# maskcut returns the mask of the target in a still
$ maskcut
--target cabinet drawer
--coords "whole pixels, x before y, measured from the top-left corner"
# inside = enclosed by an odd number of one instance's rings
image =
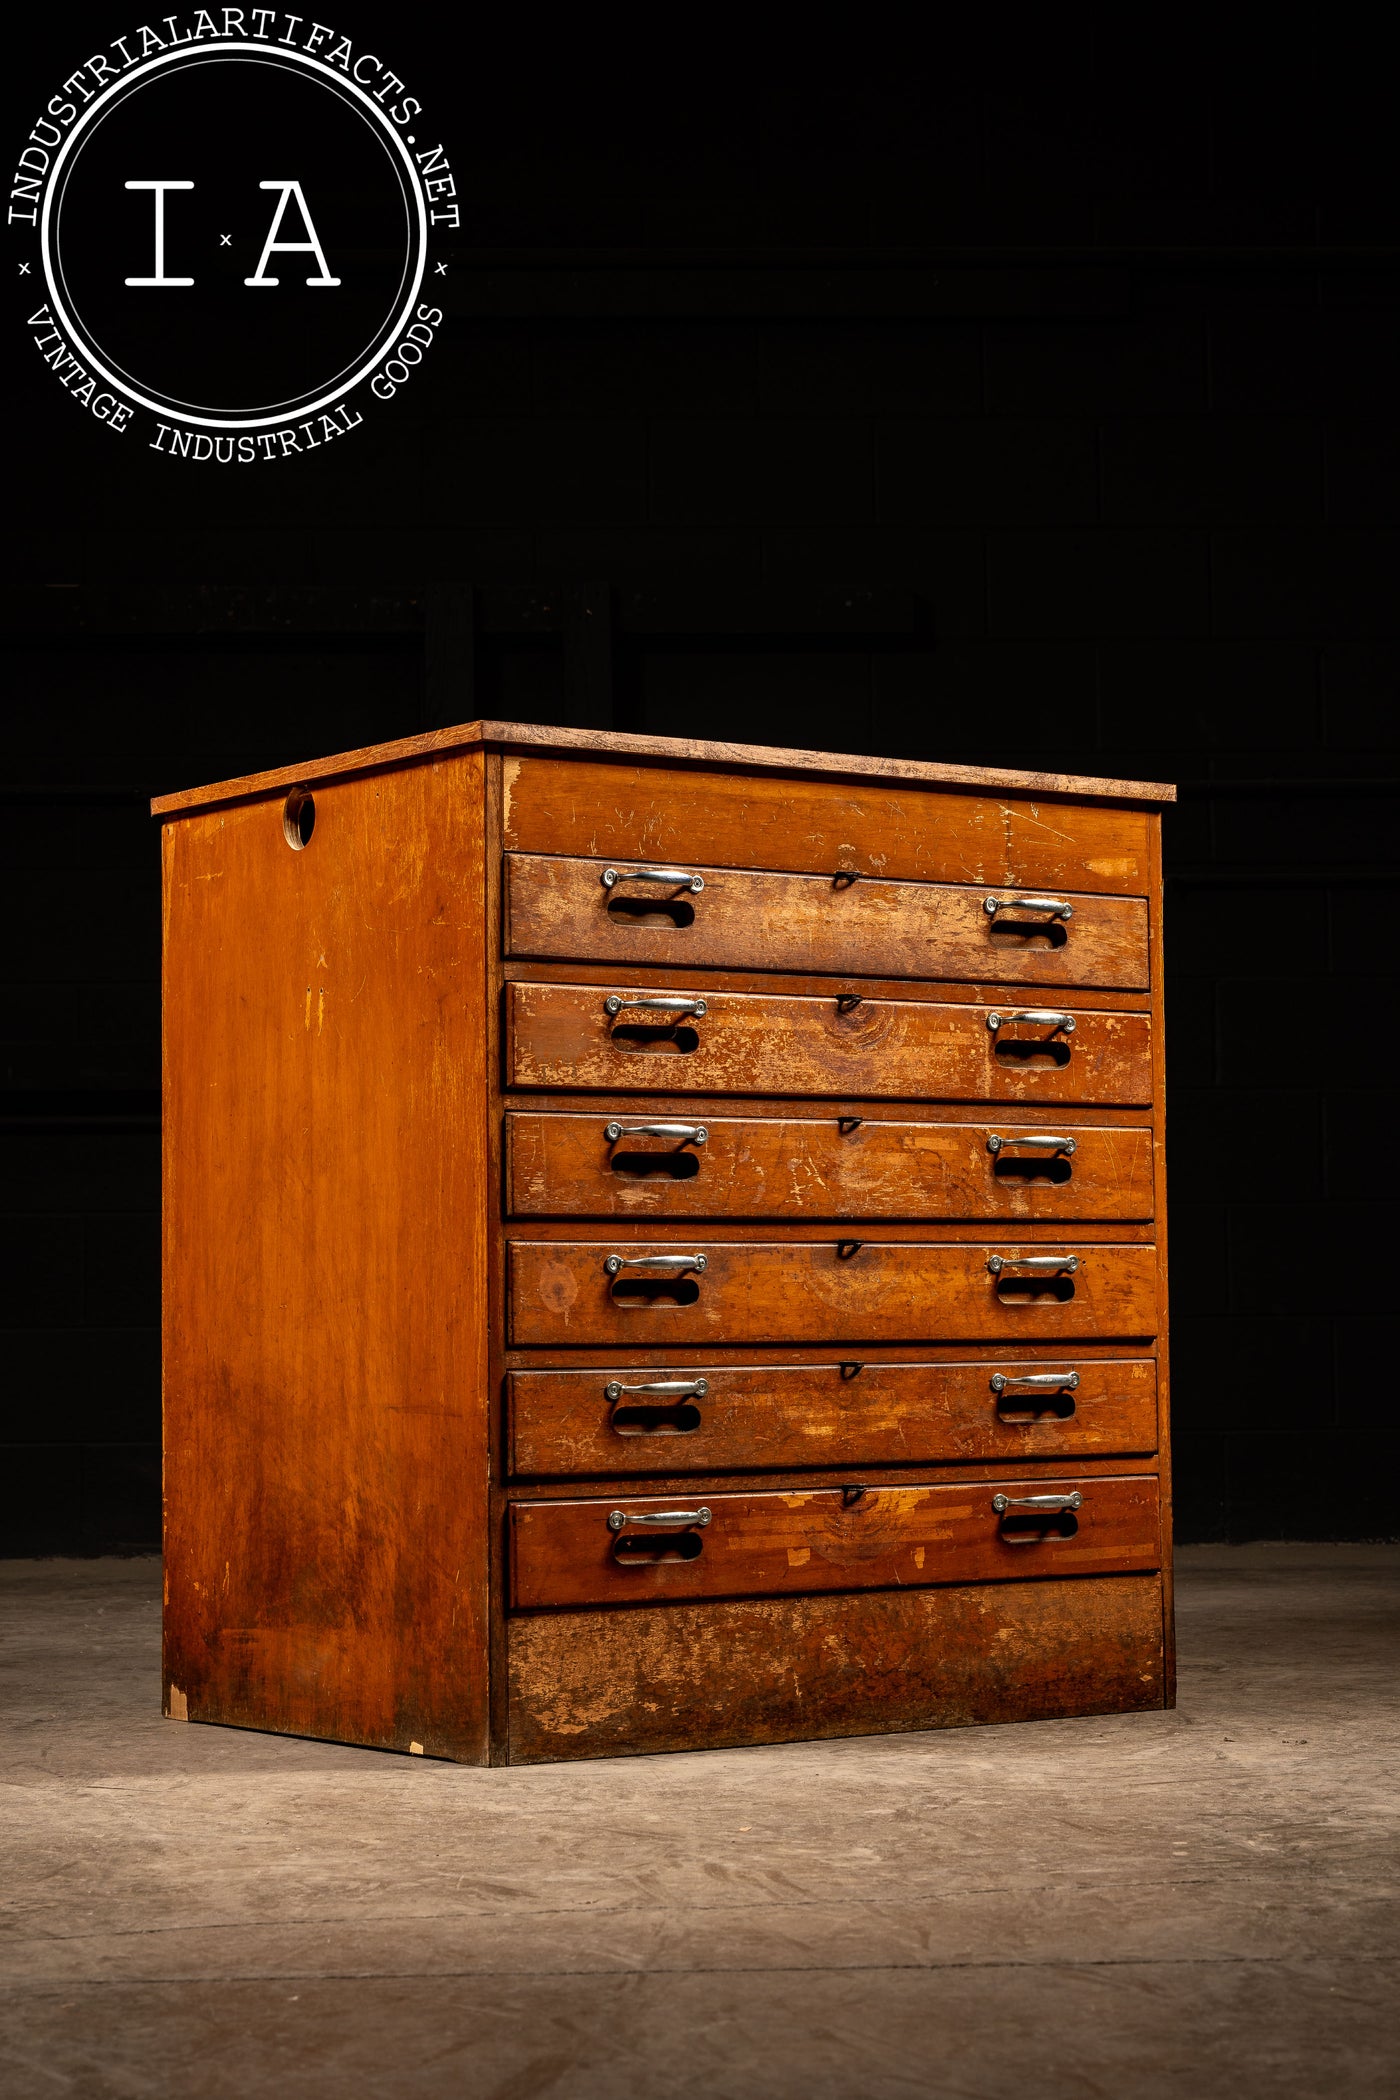
[[[507,1203],[513,1216],[891,1218],[1148,1219],[1153,1212],[1151,1129],[1051,1128],[1013,1124],[893,1121],[876,1118],[712,1117],[694,1123],[650,1120],[642,1115],[511,1113],[506,1118]]]
[[[1145,990],[1149,984],[1147,899],[1065,892],[1049,898],[1006,887],[938,884],[712,867],[659,870],[646,864],[508,853],[506,857],[505,944],[507,956],[610,961],[621,964],[856,974],[890,977]]]
[[[510,1249],[509,1314],[512,1340],[519,1346],[610,1345],[662,1349],[681,1344],[816,1342],[859,1338],[871,1342],[1127,1338],[1155,1333],[1156,1253],[1151,1246],[1032,1247],[920,1244],[852,1239],[777,1243],[513,1242]]]
[[[1157,1446],[1156,1365],[1152,1359],[1023,1361],[1009,1355],[1002,1361],[970,1363],[839,1363],[746,1367],[644,1368],[632,1367],[516,1372],[509,1375],[511,1469],[518,1474],[604,1476],[845,1465],[926,1464],[974,1460],[1016,1465],[1021,1459],[1150,1454]]]
[[[805,1096],[1149,1105],[1152,1098],[1151,1020],[1148,1014],[965,1003],[799,996],[515,982],[508,987],[507,1075],[515,1087]]]
[[[993,1481],[929,1486],[850,1486],[791,1491],[543,1502],[511,1505],[511,1601],[516,1609],[894,1587],[1156,1569],[1160,1559],[1157,1479],[1140,1477]]]

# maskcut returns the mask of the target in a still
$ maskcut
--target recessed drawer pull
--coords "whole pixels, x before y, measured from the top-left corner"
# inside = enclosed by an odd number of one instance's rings
[[[1082,1506],[1083,1496],[1077,1491],[1070,1494],[1048,1494],[1013,1498],[999,1492],[992,1497],[991,1508],[1001,1516],[1010,1510],[1025,1510],[1038,1513],[1053,1514],[1077,1511]]]
[[[641,1383],[625,1383],[614,1380],[607,1383],[604,1389],[605,1397],[613,1403],[625,1394],[637,1394],[678,1398],[705,1398],[708,1393],[708,1381],[702,1378],[694,1380],[666,1380]]]
[[[602,872],[601,883],[605,889],[611,890],[620,882],[649,882],[667,885],[674,888],[683,887],[696,894],[704,890],[705,884],[702,876],[682,870],[663,868],[616,869],[608,867]]]
[[[995,1134],[989,1135],[986,1142],[988,1151],[997,1156],[1005,1146],[1013,1146],[1020,1149],[1034,1148],[1057,1153],[1074,1154],[1078,1142],[1071,1137],[1013,1132],[1003,1136]]]
[[[1044,1024],[1064,1033],[1073,1033],[1076,1023],[1073,1015],[1055,1010],[1025,1009],[1012,1011],[1004,1014],[995,1011],[988,1013],[986,1025],[994,1033],[1008,1023]]]
[[[990,1389],[999,1396],[1010,1388],[1042,1390],[1077,1390],[1080,1384],[1080,1375],[1075,1371],[1034,1374],[1005,1374],[997,1371],[990,1377]]]
[[[708,1267],[708,1257],[702,1253],[692,1254],[651,1253],[636,1257],[622,1257],[612,1253],[605,1259],[604,1268],[607,1275],[614,1277],[623,1269],[631,1267],[660,1268],[678,1272],[690,1270],[702,1272]]]
[[[712,1511],[708,1506],[687,1510],[631,1512],[615,1508],[608,1513],[607,1526],[612,1532],[620,1532],[629,1525],[660,1527],[674,1530],[708,1526],[712,1520]]]
[[[701,1146],[708,1141],[707,1127],[695,1124],[660,1122],[626,1126],[614,1121],[606,1125],[604,1135],[610,1146],[622,1138],[638,1136],[675,1137]]]
[[[999,1276],[1005,1271],[1016,1271],[1038,1273],[1076,1273],[1079,1259],[1075,1256],[1052,1255],[1028,1257],[1005,1257],[999,1254],[994,1254],[987,1258],[987,1268],[994,1277]]]
[[[984,901],[983,910],[993,918],[999,910],[1018,909],[1047,912],[1063,920],[1069,920],[1073,915],[1073,906],[1067,901],[1048,897],[1026,896],[1000,899],[989,895]]]
[[[707,1011],[705,1000],[678,995],[639,996],[624,998],[613,993],[604,1000],[604,1010],[611,1017],[623,1010],[635,1008],[704,1017]]]

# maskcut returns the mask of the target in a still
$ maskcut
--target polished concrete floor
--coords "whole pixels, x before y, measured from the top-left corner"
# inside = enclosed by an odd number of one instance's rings
[[[1400,1548],[1295,1546],[1188,1550],[1180,1578],[1181,1706],[1168,1714],[496,1772],[163,1721],[158,1716],[158,1570],[153,1562],[0,1562],[4,1966],[0,1978],[0,2088],[20,2100],[230,2096],[645,2100],[883,2100],[933,2094],[967,2100],[1152,2100],[1155,2095],[1380,2096],[1400,2092],[1400,1951],[1396,1828],[1400,1797]]]

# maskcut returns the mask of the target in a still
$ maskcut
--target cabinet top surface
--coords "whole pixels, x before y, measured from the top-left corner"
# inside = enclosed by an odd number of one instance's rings
[[[155,797],[151,813],[169,817],[312,783],[379,771],[482,748],[523,754],[652,760],[666,764],[733,771],[798,772],[839,780],[858,778],[914,785],[1098,798],[1156,804],[1175,802],[1177,789],[1171,785],[742,744],[495,721],[479,721]]]

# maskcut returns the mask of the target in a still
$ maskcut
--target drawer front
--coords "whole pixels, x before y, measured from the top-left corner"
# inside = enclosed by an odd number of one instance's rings
[[[866,1464],[914,1465],[974,1460],[1016,1465],[1021,1459],[1151,1454],[1157,1446],[1156,1364],[1149,1357],[1119,1361],[1085,1358],[1027,1362],[1010,1356],[997,1362],[927,1364],[843,1363],[768,1367],[610,1368],[517,1372],[509,1375],[511,1466],[516,1474],[611,1476]]]
[[[515,1615],[508,1623],[510,1761],[530,1763],[1156,1709],[1165,1703],[1161,1577],[1151,1574],[895,1590],[871,1590]]]
[[[704,1499],[641,1497],[511,1504],[511,1601],[516,1609],[920,1586],[1075,1574],[1151,1571],[1161,1562],[1157,1478],[1144,1476],[1015,1480],[923,1486],[819,1488],[781,1493],[707,1494]]]
[[[817,1342],[861,1339],[872,1342],[1107,1339],[1151,1336],[1155,1331],[1156,1249],[1143,1245],[1049,1249],[1043,1246],[925,1245],[851,1239],[769,1244],[726,1242],[658,1245],[620,1242],[513,1242],[510,1249],[509,1313],[511,1338],[517,1346],[595,1345],[663,1349],[682,1344]]]
[[[645,1117],[514,1112],[505,1117],[508,1205],[515,1216],[877,1218],[1150,1219],[1153,1205],[1152,1130],[969,1124],[856,1118],[715,1118],[689,1123]]]
[[[844,1012],[845,1000],[772,994],[661,991],[627,986],[512,983],[508,988],[508,1082],[515,1087],[805,1096],[1149,1105],[1152,1098],[1151,1019],[1147,1014],[963,1003],[864,998]],[[631,1003],[671,998],[672,1006]],[[1052,1018],[1018,1019],[1027,1012]]]
[[[1014,885],[1024,889],[1141,894],[1150,882],[1153,812],[1068,801],[1043,802],[1023,795],[934,789],[903,783],[813,781],[804,777],[682,771],[656,766],[524,757],[504,760],[503,834],[506,847],[536,853],[685,866],[689,855],[708,866],[793,870],[830,877],[837,870],[890,879]]]
[[[622,964],[857,974],[888,977],[1145,990],[1149,984],[1147,899],[1074,893],[1044,898],[1019,890],[689,866],[658,882],[632,870],[649,864],[510,854],[506,856],[506,954],[516,957],[600,960]]]

